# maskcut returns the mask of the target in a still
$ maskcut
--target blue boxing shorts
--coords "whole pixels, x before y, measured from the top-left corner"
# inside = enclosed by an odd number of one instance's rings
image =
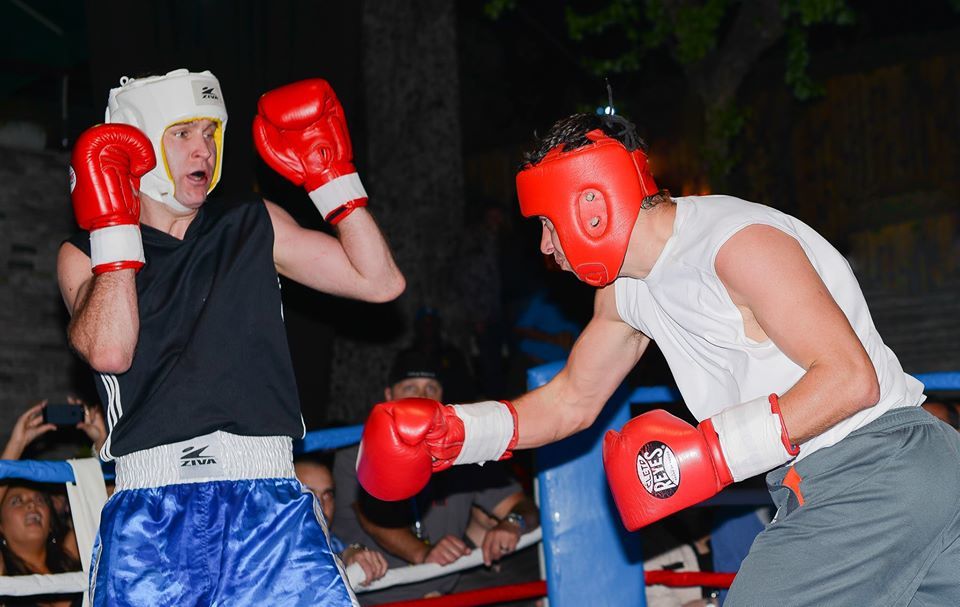
[[[90,578],[90,602],[94,607],[159,606],[268,605],[272,607],[315,606],[358,606],[344,575],[341,563],[331,549],[326,524],[314,497],[294,476],[290,437],[245,437],[218,431],[189,441],[152,448],[117,458],[116,491],[103,508],[98,536],[95,543]]]

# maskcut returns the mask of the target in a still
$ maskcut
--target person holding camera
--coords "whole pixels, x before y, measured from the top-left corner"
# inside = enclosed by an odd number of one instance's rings
[[[10,436],[0,456],[1,459],[19,460],[28,446],[41,436],[64,425],[59,419],[51,419],[45,414],[49,403],[45,399],[36,403],[22,413],[15,423]],[[80,420],[74,424],[66,424],[84,432],[91,441],[95,456],[98,452],[106,439],[107,433],[102,411],[98,405],[89,405],[77,397],[67,396],[68,405],[78,407],[80,412],[77,416]],[[0,486],[0,499],[4,489]]]

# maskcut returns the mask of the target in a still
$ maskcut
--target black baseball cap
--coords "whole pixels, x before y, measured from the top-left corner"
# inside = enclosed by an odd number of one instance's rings
[[[404,380],[414,378],[423,378],[434,379],[442,384],[442,362],[438,356],[413,349],[407,349],[398,353],[394,360],[388,379],[389,385],[393,385]]]

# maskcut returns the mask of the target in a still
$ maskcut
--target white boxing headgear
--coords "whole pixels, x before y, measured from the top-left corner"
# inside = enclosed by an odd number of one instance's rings
[[[141,178],[140,187],[141,192],[181,212],[189,211],[174,198],[175,187],[163,149],[162,136],[166,129],[175,124],[198,119],[208,119],[217,124],[215,135],[217,158],[208,193],[216,186],[220,178],[223,154],[223,141],[227,120],[227,114],[218,79],[209,71],[194,73],[184,69],[178,69],[161,76],[134,79],[125,77],[121,78],[119,87],[111,89],[105,114],[105,122],[130,124],[142,130],[152,142],[158,163],[155,168]]]

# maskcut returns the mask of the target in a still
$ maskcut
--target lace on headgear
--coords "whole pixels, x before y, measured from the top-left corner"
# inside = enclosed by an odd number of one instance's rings
[[[600,117],[601,122],[607,134],[621,141],[626,149],[631,152],[639,148],[643,147],[640,139],[637,135],[635,125],[625,118],[617,114],[613,101],[612,89],[609,80],[605,79],[608,96],[608,104],[606,110]]]

